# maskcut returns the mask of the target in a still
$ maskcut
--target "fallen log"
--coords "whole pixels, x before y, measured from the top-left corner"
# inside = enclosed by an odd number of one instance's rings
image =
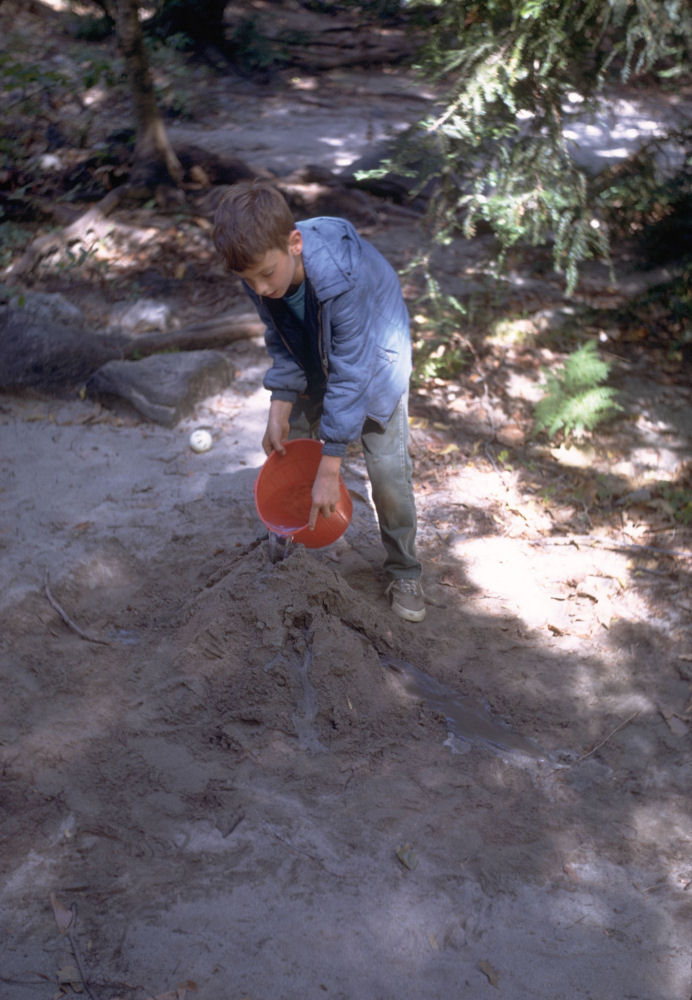
[[[132,335],[117,327],[96,331],[88,329],[79,310],[61,296],[28,292],[22,303],[0,304],[0,391],[28,387],[50,392],[81,385],[103,366],[112,361],[132,361],[167,352],[185,353],[221,349],[236,341],[262,335],[262,324],[253,312],[230,312],[174,330]]]
[[[240,314],[229,312],[216,317],[175,330],[145,334],[132,338],[120,354],[121,358],[125,360],[173,350],[181,351],[190,350],[217,349],[239,340],[252,338],[263,335],[264,327],[255,313]]]

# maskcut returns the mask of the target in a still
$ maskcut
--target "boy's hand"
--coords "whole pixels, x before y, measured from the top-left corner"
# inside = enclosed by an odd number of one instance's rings
[[[341,458],[337,456],[323,456],[322,456],[312,490],[312,505],[308,523],[310,530],[314,530],[319,512],[327,519],[335,510],[340,498],[340,490],[339,477],[341,462]]]
[[[270,404],[267,426],[262,441],[263,449],[268,456],[272,451],[278,451],[282,454],[285,454],[284,442],[288,439],[290,428],[290,415],[293,403],[282,400],[273,400]]]

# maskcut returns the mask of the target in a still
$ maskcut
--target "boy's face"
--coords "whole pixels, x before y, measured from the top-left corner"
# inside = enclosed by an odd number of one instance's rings
[[[279,298],[284,296],[288,290],[297,287],[305,278],[302,257],[302,236],[298,230],[293,230],[289,236],[286,251],[275,249],[268,250],[245,271],[237,272],[239,277],[249,285],[257,295],[270,298]]]

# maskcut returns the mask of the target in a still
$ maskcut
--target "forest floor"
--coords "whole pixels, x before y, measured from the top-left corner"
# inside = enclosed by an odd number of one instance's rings
[[[631,257],[617,259],[615,279],[594,265],[569,301],[557,277],[517,255],[501,297],[474,290],[483,240],[449,246],[437,262],[444,288],[464,287],[469,314],[459,375],[420,381],[411,397],[411,428],[428,617],[416,626],[394,618],[382,593],[381,549],[360,451],[353,447],[343,470],[354,504],[353,521],[338,544],[273,563],[252,499],[267,404],[262,340],[248,339],[226,348],[237,375],[228,390],[205,400],[173,429],[148,423],[132,411],[107,409],[77,394],[55,398],[24,392],[0,397],[0,571],[2,879],[0,996],[15,1000],[87,995],[93,1000],[305,1000],[380,1000],[505,997],[509,1000],[687,1000],[692,994],[692,824],[690,751],[692,676],[691,386],[679,353],[661,344],[654,318],[625,324],[618,309],[652,280]],[[424,97],[405,73],[360,70],[275,78],[261,85],[196,69],[188,120],[170,133],[285,175],[308,162],[341,167],[365,151],[379,128],[414,120]],[[27,288],[64,293],[98,329],[118,305],[146,299],[165,307],[181,323],[223,312],[242,298],[213,257],[207,219],[149,208],[114,212],[112,232],[82,268],[48,261],[27,280]],[[532,437],[532,403],[541,393],[541,367],[558,365],[586,332],[580,317],[595,310],[624,413],[598,434],[570,443]],[[375,202],[363,232],[401,268],[422,241],[419,220]],[[192,428],[209,428],[214,447],[199,455],[187,445]],[[107,106],[110,123],[128,120],[116,99]]]

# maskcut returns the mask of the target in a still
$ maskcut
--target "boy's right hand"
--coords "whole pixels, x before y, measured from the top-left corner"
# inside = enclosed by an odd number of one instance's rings
[[[290,415],[293,405],[290,401],[279,400],[273,400],[270,404],[268,420],[262,443],[263,449],[268,456],[273,451],[278,451],[282,454],[285,454],[284,442],[288,439],[290,428]]]

